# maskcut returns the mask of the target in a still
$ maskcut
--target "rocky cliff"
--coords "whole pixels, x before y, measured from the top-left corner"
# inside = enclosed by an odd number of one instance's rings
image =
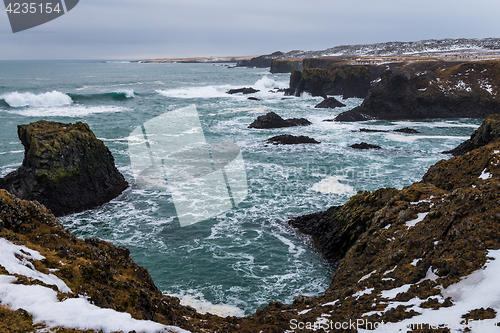
[[[0,179],[0,187],[23,199],[36,200],[46,206],[57,216],[80,211],[98,206],[111,200],[120,194],[128,185],[124,178],[115,167],[114,159],[109,150],[101,141],[97,139],[87,124],[79,122],[75,124],[68,124],[44,121],[38,121],[30,125],[18,125],[18,135],[25,149],[25,156],[21,167],[17,170]]]
[[[33,262],[35,269],[46,272],[50,269],[72,289],[74,294],[60,295],[61,299],[86,294],[97,305],[128,312],[138,319],[147,318],[198,332],[357,332],[364,330],[418,332],[481,332],[498,329],[500,296],[497,286],[500,254],[500,139],[496,130],[500,115],[489,116],[472,136],[473,147],[461,155],[439,162],[430,168],[422,180],[400,190],[388,188],[371,192],[360,192],[345,204],[325,211],[293,219],[290,223],[311,236],[322,253],[338,267],[324,296],[314,297],[297,296],[292,305],[272,302],[252,315],[244,318],[224,318],[196,313],[192,308],[180,306],[178,300],[159,293],[146,270],[134,264],[127,250],[96,239],[79,240],[66,231],[44,207],[35,202],[22,201],[4,191],[0,191],[0,237],[40,251],[47,259]],[[25,318],[29,329],[29,314],[20,310],[16,312],[0,307],[0,315],[9,323]],[[40,284],[40,282],[17,276],[19,284]],[[0,266],[0,276],[7,273]]]
[[[401,119],[463,118],[485,118],[488,114],[500,112],[500,101],[497,97],[498,89],[500,82],[500,62],[494,61],[466,62],[462,63],[438,61],[427,62],[422,61],[414,63],[406,63],[388,70],[383,74],[378,82],[372,86],[361,106],[341,114],[335,119],[339,121],[360,121],[374,119],[394,120]]]

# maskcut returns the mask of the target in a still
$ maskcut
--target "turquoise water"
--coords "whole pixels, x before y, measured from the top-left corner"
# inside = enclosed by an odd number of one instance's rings
[[[430,166],[439,160],[448,157],[438,152],[453,148],[468,137],[480,124],[479,120],[464,119],[423,121],[376,121],[360,123],[322,122],[360,104],[362,99],[347,99],[345,107],[333,110],[314,109],[321,99],[308,96],[287,98],[273,89],[288,87],[289,74],[269,74],[267,69],[230,68],[220,64],[142,64],[122,62],[97,62],[56,61],[52,62],[0,62],[0,177],[20,167],[23,157],[23,148],[17,137],[16,126],[42,119],[65,122],[84,121],[110,149],[115,158],[117,166],[131,185],[121,196],[97,209],[64,217],[60,221],[79,237],[97,237],[129,248],[134,261],[148,269],[159,289],[203,311],[237,315],[249,314],[273,300],[289,303],[299,294],[316,295],[323,293],[328,286],[333,270],[312,247],[310,239],[297,233],[286,224],[287,219],[342,204],[358,190],[372,190],[388,186],[401,188],[419,180]],[[164,112],[195,104],[208,142],[233,142],[241,147],[248,178],[249,196],[234,209],[208,220],[186,227],[180,228],[171,196],[165,191],[143,190],[134,185],[128,150],[127,138],[134,128]],[[272,110],[285,118],[304,117],[312,122],[312,126],[282,129],[260,130],[246,128],[256,117]],[[277,146],[263,144],[263,140],[278,134],[308,135],[323,143],[317,145]],[[389,133],[360,133],[355,131],[363,127],[388,130],[405,127],[417,128],[422,134],[412,135]],[[231,88],[251,87],[262,90],[255,95],[262,101],[250,101],[246,96],[225,94]],[[356,151],[347,146],[362,141],[383,146],[381,151]]]

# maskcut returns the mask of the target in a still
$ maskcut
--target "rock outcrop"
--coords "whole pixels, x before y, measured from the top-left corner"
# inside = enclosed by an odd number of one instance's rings
[[[344,60],[321,58],[315,59],[304,59],[302,72],[296,71],[292,71],[290,79],[290,87],[286,95],[292,95],[299,96],[306,91],[313,96],[321,96],[325,98],[329,95],[342,95],[344,99],[354,97],[365,98],[370,90],[372,82],[380,77],[386,68],[385,66],[367,65],[354,65]]]
[[[333,97],[328,97],[320,103],[315,106],[315,108],[331,108],[342,107],[346,105],[342,103],[337,100]]]
[[[280,144],[284,145],[297,144],[317,144],[321,143],[312,138],[305,136],[296,136],[285,134],[286,135],[282,135],[271,137],[265,142],[277,145]]]
[[[487,117],[477,131],[474,132],[470,139],[462,143],[457,147],[452,150],[444,152],[443,153],[447,154],[451,154],[454,156],[464,155],[464,154],[481,147],[489,143],[496,141],[500,139],[500,115],[496,114],[492,114]]]
[[[358,149],[362,150],[367,149],[381,149],[381,147],[376,145],[369,144],[365,142],[363,142],[355,144],[348,146],[354,149]]]
[[[253,58],[249,60],[244,60],[238,61],[237,66],[238,67],[262,68],[272,67],[271,66],[271,64],[274,59],[281,59],[286,55],[282,52],[278,51],[268,55],[263,55],[256,57]]]
[[[402,65],[387,71],[383,74],[381,80],[373,86],[363,102],[360,106],[337,116],[336,121],[361,121],[375,119],[391,120],[410,119],[457,118],[477,118],[484,119],[488,114],[500,112],[500,101],[497,97],[498,89],[500,82],[500,61],[467,62],[463,63],[436,61],[434,62],[420,62]]]
[[[18,135],[25,148],[25,156],[21,167],[17,170],[0,179],[0,187],[23,199],[37,201],[49,208],[55,215],[63,215],[88,209],[101,205],[115,198],[125,190],[128,185],[124,178],[114,165],[114,159],[109,150],[101,141],[97,139],[87,124],[79,122],[75,124],[68,124],[44,121],[38,121],[30,125],[18,125]]]
[[[304,118],[298,118],[284,119],[275,113],[274,112],[270,112],[265,115],[258,116],[256,120],[249,125],[248,128],[256,128],[263,129],[278,128],[300,126],[304,126],[311,125],[311,122]]]
[[[251,94],[259,92],[260,90],[255,89],[250,87],[242,87],[244,88],[232,89],[226,92],[228,94],[235,94],[239,93],[246,94]]]
[[[295,70],[301,71],[302,67],[302,59],[275,59],[271,61],[271,65],[270,72],[273,73],[290,73]]]

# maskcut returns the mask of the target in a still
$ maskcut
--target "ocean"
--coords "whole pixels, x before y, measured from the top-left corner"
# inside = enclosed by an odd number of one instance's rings
[[[238,316],[249,315],[272,300],[290,304],[297,295],[318,296],[328,288],[334,269],[314,248],[310,239],[287,225],[287,219],[343,204],[358,191],[390,187],[401,188],[421,179],[430,165],[450,156],[439,153],[453,148],[468,138],[482,121],[475,119],[459,119],[412,121],[374,121],[358,123],[323,122],[363,103],[361,98],[341,100],[347,106],[333,110],[313,108],[323,99],[306,95],[299,97],[286,97],[275,89],[288,87],[289,74],[270,74],[268,69],[234,68],[234,64],[145,64],[117,61],[0,61],[0,178],[17,169],[22,164],[24,149],[17,136],[17,126],[43,119],[62,122],[86,121],[94,132],[111,150],[118,168],[131,185],[122,195],[101,207],[60,218],[61,222],[79,238],[96,237],[130,249],[134,262],[146,267],[160,290],[203,312]],[[128,137],[136,127],[167,112],[191,105],[196,106],[207,142],[233,142],[241,148],[247,176],[248,196],[233,209],[209,219],[189,226],[180,227],[171,193],[164,190],[146,190],[135,185],[128,146]],[[306,118],[312,122],[311,126],[275,129],[252,129],[246,128],[256,117],[273,111],[285,118]],[[281,146],[266,144],[264,140],[279,134],[306,135],[318,140],[322,144]],[[359,132],[360,127],[388,131],[404,127],[416,128],[421,134]],[[228,89],[252,87],[261,91],[253,95],[227,94]],[[354,150],[348,145],[364,142],[381,146],[382,150]],[[249,100],[249,96],[257,97],[261,101]]]

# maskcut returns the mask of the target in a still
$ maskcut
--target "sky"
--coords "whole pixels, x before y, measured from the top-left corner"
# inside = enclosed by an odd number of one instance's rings
[[[413,0],[307,0],[254,0],[250,1],[224,0],[80,0],[77,6],[66,14],[50,22],[23,32],[12,33],[6,11],[0,11],[0,60],[49,60],[70,59],[129,60],[157,58],[212,56],[242,56],[268,54],[275,51],[308,50],[321,50],[340,45],[366,44],[393,41],[416,41],[426,39],[500,37],[500,0]]]

